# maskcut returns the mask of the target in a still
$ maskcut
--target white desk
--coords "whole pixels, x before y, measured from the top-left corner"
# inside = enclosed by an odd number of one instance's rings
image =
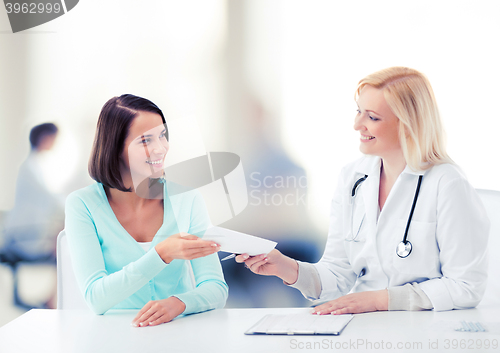
[[[500,352],[500,306],[446,312],[381,312],[356,315],[340,336],[247,336],[243,333],[265,315],[270,313],[277,314],[308,312],[310,308],[290,309],[222,309],[179,318],[172,322],[154,327],[136,328],[129,326],[137,311],[113,311],[101,316],[95,315],[88,311],[66,310],[33,310],[0,328],[0,353],[23,352],[83,352],[87,353],[144,352],[227,352],[236,353],[338,351],[370,351],[383,352],[387,351],[444,352]],[[489,330],[485,333],[463,333],[452,330],[460,320],[479,321]],[[489,341],[490,349],[484,348]],[[496,341],[497,349],[491,348]]]

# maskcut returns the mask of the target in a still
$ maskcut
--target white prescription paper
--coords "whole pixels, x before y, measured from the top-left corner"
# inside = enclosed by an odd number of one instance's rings
[[[262,254],[266,254],[273,250],[277,244],[276,242],[250,235],[242,233],[219,227],[212,227],[207,229],[202,239],[205,240],[211,240],[221,245],[221,251],[239,254],[247,253],[251,256],[254,256]]]

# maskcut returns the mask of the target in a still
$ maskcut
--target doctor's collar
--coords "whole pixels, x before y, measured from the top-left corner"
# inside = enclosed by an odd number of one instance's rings
[[[418,175],[424,175],[426,171],[422,170],[418,171],[416,171],[412,169],[407,165],[403,171],[402,174],[408,174],[420,176]]]
[[[360,159],[360,163],[356,166],[355,171],[357,174],[364,175],[369,175],[377,170],[380,170],[381,162],[381,157],[366,155]]]
[[[428,169],[423,169],[423,168],[420,170],[414,170],[407,165],[406,166],[402,173],[417,175],[425,175]],[[421,163],[422,168],[423,167],[428,165],[430,163],[426,162],[425,163]]]
[[[381,163],[381,157],[376,156],[372,156],[366,155],[357,166],[355,170],[357,174],[364,175],[369,175],[378,171],[380,171]],[[409,174],[418,176],[423,175],[428,171],[428,169],[414,170],[407,165],[406,165],[404,169],[401,174]],[[422,163],[421,166],[426,166],[430,163]]]

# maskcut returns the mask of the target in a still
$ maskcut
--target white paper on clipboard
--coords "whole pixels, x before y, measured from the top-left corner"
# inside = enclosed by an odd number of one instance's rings
[[[262,334],[267,335],[339,335],[342,331],[353,318],[353,314],[335,315],[315,315],[308,313],[300,314],[276,315],[267,315],[244,333],[247,335],[258,335]]]
[[[205,240],[211,240],[221,245],[220,251],[238,254],[248,253],[251,256],[270,253],[269,252],[274,249],[277,244],[276,242],[250,235],[242,233],[219,227],[212,227],[207,229],[202,239]]]

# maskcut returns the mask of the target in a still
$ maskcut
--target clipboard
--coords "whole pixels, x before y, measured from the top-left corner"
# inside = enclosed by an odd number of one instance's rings
[[[315,315],[308,313],[300,314],[278,315],[267,315],[245,332],[245,335],[339,335],[342,331],[353,318],[353,314],[337,315]]]

